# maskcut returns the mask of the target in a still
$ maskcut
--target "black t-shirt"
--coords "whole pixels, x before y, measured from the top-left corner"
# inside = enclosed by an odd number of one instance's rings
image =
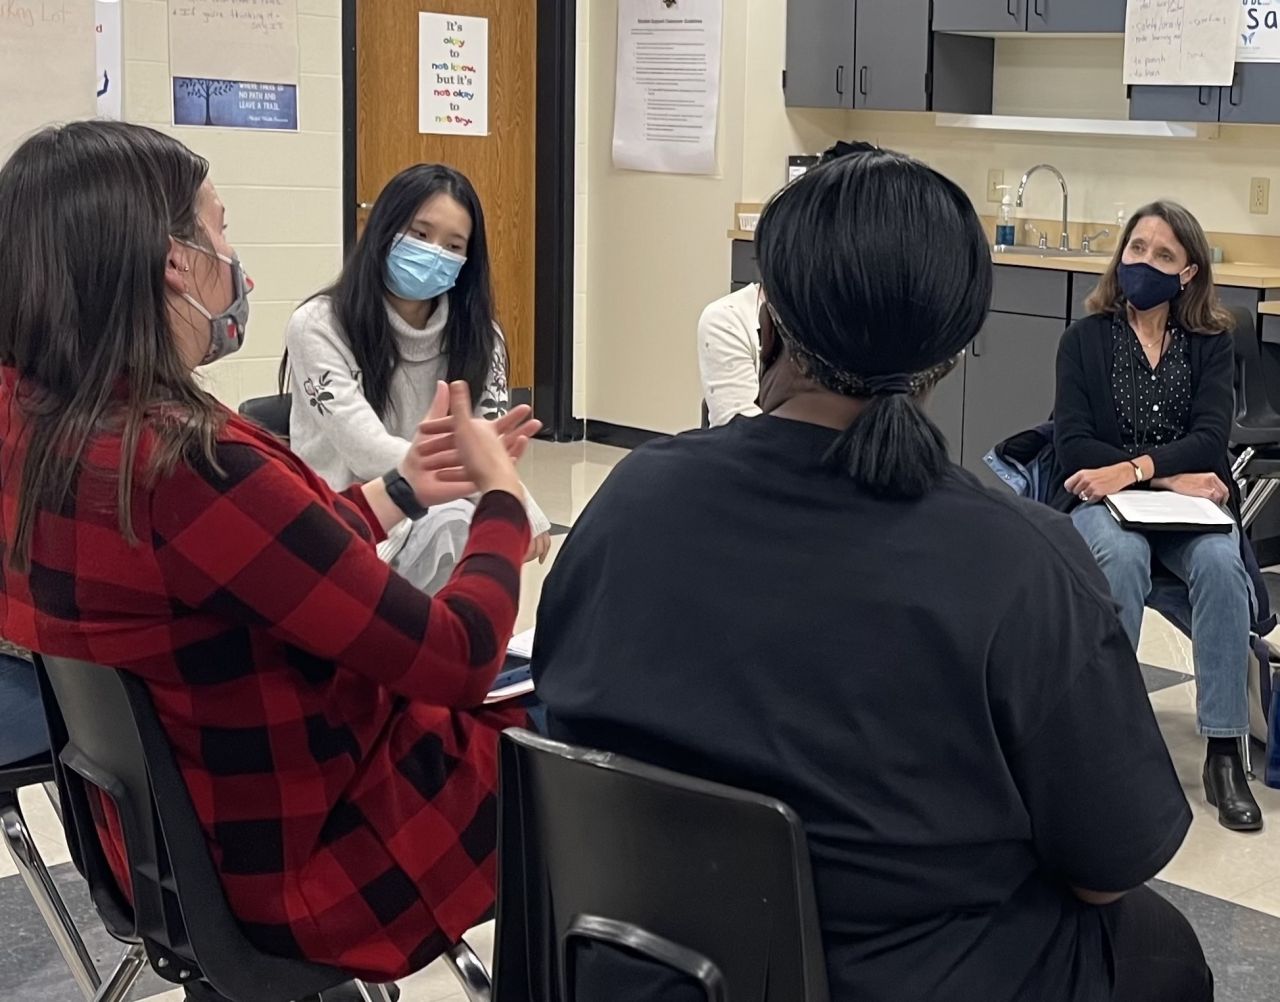
[[[1191,817],[1102,576],[1069,521],[1046,508],[985,489],[958,468],[918,503],[877,502],[819,464],[833,431],[767,416],[647,445],[622,462],[577,523],[547,582],[540,607],[534,672],[555,736],[779,798],[797,811],[807,827],[834,1002],[996,1002],[1106,999],[1109,977],[1098,912],[1074,899],[1068,884],[1105,892],[1131,889],[1149,879],[1174,855]]]

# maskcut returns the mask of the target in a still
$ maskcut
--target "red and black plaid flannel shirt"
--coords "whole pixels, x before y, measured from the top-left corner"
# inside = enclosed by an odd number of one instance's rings
[[[238,417],[229,416],[217,450],[224,475],[184,465],[153,486],[138,476],[131,504],[138,545],[129,546],[119,530],[114,483],[120,440],[104,434],[93,442],[73,496],[63,510],[39,513],[29,574],[6,567],[0,579],[0,634],[35,651],[123,668],[145,679],[174,748],[233,911],[255,943],[268,952],[332,965],[371,979],[397,978],[425,965],[485,914],[494,901],[497,733],[525,715],[477,711],[498,671],[514,624],[529,527],[521,504],[508,494],[487,494],[476,511],[469,545],[448,586],[433,600],[390,571],[371,545],[381,532],[359,489],[337,496],[286,448]],[[0,387],[0,541],[12,540],[27,436],[15,399],[16,372],[4,368]]]

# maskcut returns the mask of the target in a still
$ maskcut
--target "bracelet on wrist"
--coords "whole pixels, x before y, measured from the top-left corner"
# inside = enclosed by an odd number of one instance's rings
[[[411,486],[398,469],[394,469],[383,476],[383,481],[388,497],[407,518],[415,521],[425,516],[429,511],[428,507],[420,504]]]

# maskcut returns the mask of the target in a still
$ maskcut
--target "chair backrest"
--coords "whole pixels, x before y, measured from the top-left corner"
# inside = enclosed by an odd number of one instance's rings
[[[329,968],[263,954],[246,939],[230,911],[209,854],[208,845],[147,688],[140,679],[113,669],[64,658],[36,657],[58,770],[69,849],[109,930],[120,939],[143,942],[152,965],[164,977],[178,983],[202,978],[228,999],[279,1002],[306,997],[348,980],[348,976]],[[97,787],[114,802],[123,834],[131,887],[129,897],[120,892],[99,841],[87,783]]]
[[[290,436],[290,422],[292,398],[288,393],[248,399],[242,402],[238,410],[241,415],[257,423],[278,437],[288,440]]]
[[[1233,332],[1235,399],[1231,435],[1231,444],[1240,446],[1280,444],[1280,415],[1275,411],[1268,388],[1268,378],[1256,321],[1250,313],[1239,308],[1231,310],[1237,321]]]
[[[574,957],[579,946],[604,944],[647,959],[701,983],[709,1000],[749,999],[761,1002],[828,1002],[826,970],[806,840],[800,819],[781,802],[603,753],[564,745],[516,729],[504,733],[500,749],[499,892],[493,1002],[574,1002]]]

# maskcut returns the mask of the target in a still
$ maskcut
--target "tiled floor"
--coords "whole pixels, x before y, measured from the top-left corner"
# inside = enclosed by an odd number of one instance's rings
[[[1139,657],[1147,666],[1148,691],[1196,817],[1183,849],[1160,876],[1159,889],[1177,902],[1197,927],[1218,978],[1218,1002],[1260,1002],[1275,998],[1280,980],[1280,876],[1280,792],[1255,784],[1254,789],[1269,822],[1258,834],[1232,834],[1217,826],[1215,813],[1205,804],[1200,784],[1203,744],[1194,731],[1194,685],[1190,680],[1190,648],[1184,639],[1158,617],[1148,616]],[[71,1002],[78,996],[6,854],[0,852],[0,921],[6,932],[0,940],[0,998],[21,998],[26,1002]],[[523,466],[527,484],[550,518],[561,525],[571,525],[624,452],[596,445],[553,445],[535,443]],[[40,793],[32,793],[22,799],[41,850],[50,864],[66,864],[67,857],[56,818]],[[448,971],[437,965],[402,983],[404,1002],[453,1002],[464,998]],[[548,564],[529,568],[524,579],[519,629],[532,626],[541,585],[565,538],[557,535]],[[69,865],[57,872],[87,926],[92,925],[88,904]],[[492,950],[492,926],[484,926],[467,937],[487,964]],[[139,996],[178,1001],[181,993],[153,995],[162,984],[149,978],[139,986]],[[115,947],[100,930],[91,935],[93,952],[105,960]]]

